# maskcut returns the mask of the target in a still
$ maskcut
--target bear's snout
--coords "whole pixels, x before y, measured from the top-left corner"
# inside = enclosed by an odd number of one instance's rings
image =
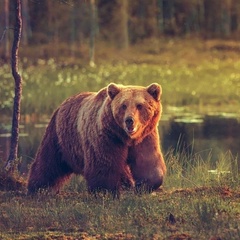
[[[137,131],[137,127],[135,123],[134,117],[132,116],[128,116],[127,118],[126,116],[124,123],[125,121],[125,130],[128,135],[132,137]]]
[[[128,116],[127,118],[126,116],[125,123],[127,127],[132,127],[134,123],[134,118],[132,116]]]

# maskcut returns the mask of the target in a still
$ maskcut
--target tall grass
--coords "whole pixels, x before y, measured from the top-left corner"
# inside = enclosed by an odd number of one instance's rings
[[[240,216],[239,189],[240,177],[236,159],[229,153],[219,156],[219,160],[214,166],[210,164],[210,159],[203,160],[199,155],[184,152],[176,153],[169,151],[166,157],[168,173],[162,190],[154,193],[137,195],[132,192],[123,192],[120,200],[113,200],[110,195],[99,195],[97,198],[87,193],[85,182],[82,177],[75,176],[60,194],[44,193],[31,197],[25,195],[24,191],[6,191],[0,192],[0,238],[5,239],[40,239],[64,238],[73,239],[78,238],[95,239],[175,239],[185,236],[185,239],[209,239],[213,237],[224,239],[239,239],[240,235],[239,216]],[[216,175],[208,172],[213,168],[220,172],[229,171],[228,175]]]
[[[177,188],[198,187],[205,186],[209,187],[214,186],[222,186],[226,185],[232,187],[237,187],[240,181],[239,176],[240,166],[238,166],[238,156],[233,156],[231,152],[221,153],[218,156],[216,161],[213,161],[212,157],[211,150],[208,151],[207,157],[203,158],[201,153],[193,153],[193,146],[188,146],[188,148],[180,148],[178,144],[175,150],[170,150],[166,155],[166,160],[168,168],[168,171],[165,184],[167,188]]]

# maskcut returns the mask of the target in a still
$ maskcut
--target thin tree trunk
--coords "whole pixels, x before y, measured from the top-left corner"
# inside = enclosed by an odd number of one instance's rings
[[[71,46],[70,48],[71,56],[74,60],[75,54],[75,50],[76,34],[76,18],[77,14],[76,7],[73,7],[71,10],[70,24],[71,26]]]
[[[21,35],[22,26],[21,5],[21,0],[16,0],[15,5],[16,17],[14,31],[14,37],[12,49],[12,74],[14,78],[15,82],[15,93],[13,107],[12,128],[11,138],[10,151],[9,157],[5,167],[6,170],[12,170],[14,161],[17,159],[18,151],[19,130],[20,110],[20,104],[22,92],[22,79],[19,73],[18,72],[18,52]]]
[[[121,24],[122,34],[122,46],[120,46],[124,49],[127,49],[129,47],[129,43],[128,28],[128,0],[122,0],[122,2],[120,12],[122,19],[121,23],[119,24]]]
[[[91,0],[90,3],[90,7],[91,21],[90,25],[91,23],[90,29],[91,27],[90,38],[90,63],[89,61],[90,66],[94,67],[95,65],[95,42],[96,26],[96,11],[95,0]]]
[[[114,29],[116,32],[114,37],[115,39],[114,40],[116,43],[118,48],[123,49],[127,49],[129,45],[128,26],[128,1],[126,0],[117,0],[116,3],[115,10],[114,8],[115,13],[115,17],[114,21],[115,25],[115,29]]]
[[[27,46],[28,45],[28,41],[30,33],[30,28],[31,30],[29,20],[29,12],[28,1],[24,0],[22,2],[22,27],[23,25],[22,30],[22,37],[21,42],[23,46]]]
[[[163,13],[163,0],[157,0],[157,20],[158,26],[157,24],[158,32],[158,33],[162,34],[163,32],[164,27],[163,24],[164,26]]]

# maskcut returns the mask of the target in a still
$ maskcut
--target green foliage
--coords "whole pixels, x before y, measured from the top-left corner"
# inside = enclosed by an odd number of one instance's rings
[[[196,66],[189,66],[183,63],[180,65],[171,65],[165,64],[161,65],[151,64],[125,64],[120,62],[114,65],[109,63],[100,64],[96,68],[74,66],[61,68],[54,60],[44,61],[39,60],[38,65],[25,68],[22,69],[23,85],[22,114],[41,113],[51,114],[56,107],[65,99],[70,96],[79,92],[86,91],[97,91],[111,82],[121,83],[122,84],[147,85],[153,82],[157,82],[161,84],[163,89],[163,96],[162,100],[165,105],[182,106],[195,106],[202,110],[204,105],[220,106],[224,108],[230,104],[234,106],[238,103],[240,98],[239,83],[239,75],[237,72],[240,62],[211,61],[206,61]],[[1,112],[11,113],[14,85],[9,68],[5,66],[0,69],[1,75],[5,77],[0,83],[3,94],[0,95]]]

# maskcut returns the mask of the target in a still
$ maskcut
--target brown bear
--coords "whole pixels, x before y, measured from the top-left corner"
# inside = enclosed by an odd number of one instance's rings
[[[104,191],[109,191],[117,197],[122,186],[135,187],[145,186],[150,190],[156,190],[162,183],[166,168],[160,146],[157,126],[161,116],[162,108],[160,100],[161,92],[161,86],[156,83],[154,83],[147,87],[135,86],[125,86],[112,83],[98,92],[85,92],[71,97],[64,101],[54,113],[46,130],[39,148],[34,162],[31,167],[28,183],[28,193],[34,193],[40,189],[51,188],[59,189],[63,182],[73,173],[78,174],[82,174],[86,180],[89,192]]]

